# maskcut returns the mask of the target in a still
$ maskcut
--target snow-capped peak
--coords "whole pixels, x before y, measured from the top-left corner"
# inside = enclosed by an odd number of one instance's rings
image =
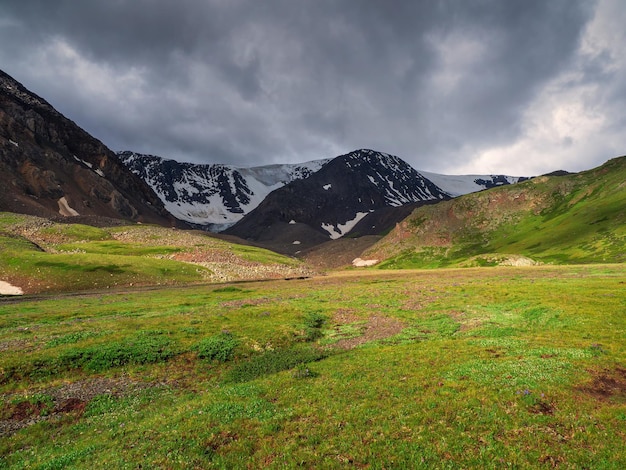
[[[233,224],[258,205],[272,191],[294,180],[304,178],[319,170],[330,159],[294,164],[277,164],[247,168],[218,164],[200,164],[182,163],[152,155],[145,155],[127,151],[117,153],[120,160],[134,173],[146,181],[161,199],[169,212],[179,219],[198,225],[206,226],[215,231],[221,231]]]

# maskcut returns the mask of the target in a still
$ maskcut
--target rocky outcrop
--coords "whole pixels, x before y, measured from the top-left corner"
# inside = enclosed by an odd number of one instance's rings
[[[44,216],[63,215],[99,216],[171,225],[181,224],[166,211],[162,203],[149,186],[123,166],[117,156],[102,143],[54,109],[48,102],[29,91],[8,75],[0,71],[0,210]]]

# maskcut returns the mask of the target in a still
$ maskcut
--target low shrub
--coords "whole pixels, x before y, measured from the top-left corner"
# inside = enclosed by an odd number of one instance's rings
[[[213,290],[213,293],[225,293],[240,292],[244,292],[244,290],[240,288],[233,286],[225,286],[227,287],[218,288]]]
[[[265,352],[259,355],[254,356],[248,361],[237,364],[231,370],[227,377],[230,381],[237,382],[244,382],[256,379],[262,376],[292,369],[300,365],[318,361],[328,356],[325,353],[312,348],[292,348],[288,349],[279,349]]]
[[[301,379],[317,377],[318,375],[317,373],[311,370],[307,364],[301,363],[294,368],[292,373],[292,377],[296,379]]]
[[[66,369],[81,368],[93,372],[101,372],[113,367],[117,367],[129,364],[145,364],[163,362],[174,356],[176,352],[173,342],[167,338],[156,336],[139,336],[139,337],[127,340],[101,344],[87,349],[75,349],[69,350],[60,355],[57,361],[60,368]]]
[[[313,328],[317,328],[317,329],[321,328],[326,321],[328,317],[318,312],[310,312],[304,315],[304,323],[306,327]]]
[[[84,417],[88,417],[101,415],[112,411],[119,407],[119,399],[111,394],[102,394],[96,396],[91,400],[90,400],[85,409]]]
[[[231,333],[222,332],[222,333],[204,339],[195,345],[192,349],[196,351],[199,358],[221,362],[228,362],[234,355],[235,348],[238,346],[239,342]]]
[[[0,368],[0,384],[23,379],[27,377],[37,380],[45,379],[62,373],[66,371],[80,369],[90,372],[102,372],[114,367],[118,367],[130,364],[150,364],[164,362],[180,352],[173,341],[165,337],[159,336],[148,336],[140,334],[138,336],[124,340],[98,344],[87,347],[74,347],[64,350],[58,355],[33,359],[32,361],[10,364]]]
[[[46,343],[46,347],[54,347],[67,344],[71,344],[76,343],[82,341],[86,339],[95,338],[101,336],[105,334],[104,332],[88,331],[78,331],[53,338]]]
[[[323,336],[322,331],[322,327],[327,320],[326,316],[318,312],[310,312],[305,314],[303,318],[304,322],[304,341],[315,341]]]

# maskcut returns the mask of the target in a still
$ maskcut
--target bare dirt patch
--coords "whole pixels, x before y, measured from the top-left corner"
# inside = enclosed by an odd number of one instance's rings
[[[38,402],[34,403],[26,401],[22,401],[13,405],[5,406],[5,409],[2,414],[5,415],[8,420],[20,421],[28,419],[34,416],[39,416],[46,407],[45,403]]]
[[[352,349],[360,345],[373,341],[388,338],[399,333],[404,329],[405,325],[402,321],[394,318],[379,316],[374,315],[368,318],[366,323],[362,329],[362,335],[352,338],[340,339],[333,347],[346,350]]]
[[[90,401],[95,397],[101,395],[111,395],[117,397],[125,396],[158,385],[153,383],[146,383],[133,381],[125,377],[118,378],[102,378],[88,379],[43,390],[37,392],[38,395],[49,397],[52,406],[40,401],[33,402],[25,399],[26,395],[18,394],[0,395],[1,400],[4,404],[0,410],[0,436],[9,435],[21,429],[41,421],[71,413],[81,415]],[[50,412],[42,413],[50,407]]]
[[[55,409],[56,412],[62,413],[66,413],[77,412],[82,414],[87,404],[87,402],[78,398],[69,398],[60,403]]]
[[[421,290],[417,289],[414,291],[408,290],[403,292],[402,294],[405,299],[402,308],[406,310],[418,311],[422,310],[432,303],[438,301],[441,297],[436,289],[431,288],[427,290]]]
[[[292,295],[278,298],[274,297],[264,297],[253,299],[241,299],[221,302],[220,305],[222,307],[233,308],[237,308],[255,306],[276,302],[282,302],[297,299],[304,297],[304,295]]]
[[[599,400],[607,400],[615,396],[622,397],[626,397],[626,369],[618,367],[614,369],[605,369],[599,372],[595,370],[591,372],[594,377],[591,383],[578,387],[579,390]]]
[[[363,321],[363,317],[355,314],[353,310],[341,308],[334,313],[332,318],[334,322],[341,325]]]
[[[226,431],[222,431],[216,434],[212,434],[209,439],[205,440],[204,444],[205,452],[209,454],[218,453],[222,447],[225,447],[239,440],[239,436],[237,433]]]
[[[456,310],[451,310],[448,314],[452,319],[460,325],[459,330],[461,332],[477,328],[482,324],[482,320],[475,318],[469,318],[465,312]]]
[[[553,404],[544,400],[540,400],[530,406],[529,407],[529,411],[534,414],[550,415],[554,413],[555,408]]]
[[[220,304],[222,307],[237,308],[252,306],[256,306],[266,304],[271,302],[276,299],[264,298],[259,298],[257,299],[246,299],[227,301],[223,302]]]
[[[9,340],[0,342],[0,352],[16,349],[22,349],[29,345],[29,341],[22,339],[15,339],[13,340]]]

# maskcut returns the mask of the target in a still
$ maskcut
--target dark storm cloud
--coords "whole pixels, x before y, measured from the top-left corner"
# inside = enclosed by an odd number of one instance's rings
[[[249,165],[323,158],[366,146],[399,155],[420,169],[453,168],[487,149],[507,146],[524,137],[528,109],[549,83],[576,61],[584,31],[595,11],[593,2],[572,0],[478,1],[338,1],[136,0],[118,1],[5,0],[0,7],[0,66],[114,149],[130,149],[185,160]]]

